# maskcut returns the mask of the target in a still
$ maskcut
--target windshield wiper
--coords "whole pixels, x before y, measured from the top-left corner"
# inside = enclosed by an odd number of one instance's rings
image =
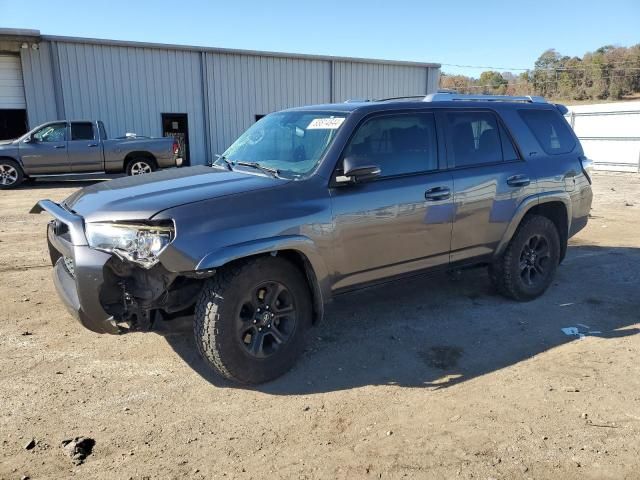
[[[233,162],[233,165],[237,165],[251,167],[271,174],[278,179],[280,176],[280,170],[275,168],[268,167],[260,164],[257,162],[235,161],[237,162]]]
[[[215,154],[218,160],[222,160],[229,171],[233,171],[233,164],[225,155]]]

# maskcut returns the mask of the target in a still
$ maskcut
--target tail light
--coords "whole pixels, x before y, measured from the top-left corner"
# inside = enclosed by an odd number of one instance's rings
[[[179,141],[178,143],[177,139],[174,139],[172,147],[173,149],[173,153],[174,155],[178,155],[180,150]]]
[[[588,180],[590,184],[592,184],[591,173],[592,175],[593,169],[593,161],[585,156],[580,156],[579,159],[581,164],[582,170],[584,174]]]

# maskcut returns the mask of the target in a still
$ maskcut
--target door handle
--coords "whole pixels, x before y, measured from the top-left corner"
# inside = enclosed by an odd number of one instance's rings
[[[65,148],[65,145],[55,145],[54,148],[56,149],[60,149]]]
[[[529,178],[525,175],[513,175],[507,179],[507,183],[509,186],[516,187],[521,187],[530,185],[531,182]]]
[[[88,144],[88,147],[97,147],[98,145],[98,143],[92,143]]]
[[[439,186],[441,187],[436,187],[429,189],[425,192],[425,199],[428,201],[435,201],[448,199],[451,195],[449,187]]]

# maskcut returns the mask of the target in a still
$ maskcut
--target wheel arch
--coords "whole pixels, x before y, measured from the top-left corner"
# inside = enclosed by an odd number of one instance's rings
[[[304,273],[313,301],[314,324],[323,318],[324,305],[330,298],[329,276],[324,262],[312,240],[303,236],[294,235],[254,241],[232,246],[208,254],[197,264],[196,271],[209,271],[226,266],[232,263],[268,255],[283,257],[295,265]]]
[[[143,150],[139,151],[134,151],[127,153],[123,161],[123,166],[122,164],[123,171],[126,171],[128,164],[137,158],[145,158],[149,160],[154,162],[156,167],[159,165],[156,158],[151,152]]]
[[[9,155],[0,155],[0,161],[3,160],[9,160],[16,163],[23,171],[24,173],[24,167],[20,159]]]
[[[541,215],[550,219],[556,225],[561,243],[560,262],[565,258],[570,226],[570,221],[572,213],[571,206],[571,201],[567,192],[550,192],[530,197],[522,202],[518,208],[500,242],[494,253],[494,257],[498,257],[503,253],[517,229],[524,219],[530,215]]]

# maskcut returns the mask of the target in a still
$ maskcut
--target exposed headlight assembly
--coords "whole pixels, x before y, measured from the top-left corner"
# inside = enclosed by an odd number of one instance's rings
[[[117,223],[87,223],[85,229],[87,240],[90,247],[95,249],[112,253],[125,260],[136,264],[146,269],[150,268],[157,264],[161,253],[174,238],[174,226],[168,224],[152,225]]]

